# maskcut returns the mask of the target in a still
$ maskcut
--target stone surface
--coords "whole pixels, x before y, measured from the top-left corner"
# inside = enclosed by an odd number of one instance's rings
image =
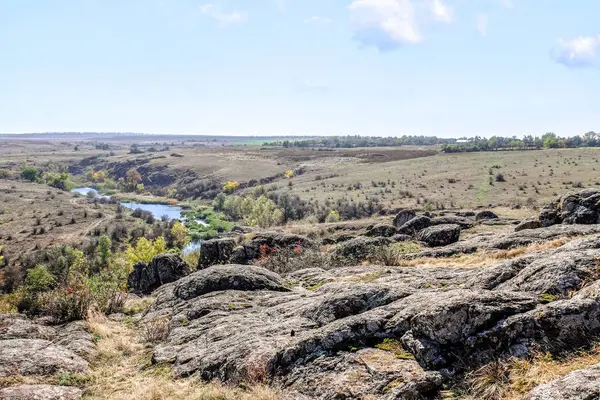
[[[0,377],[6,377],[16,375],[52,375],[57,372],[62,371],[77,373],[85,373],[88,369],[88,363],[81,357],[64,347],[56,345],[47,340],[39,339],[8,339],[0,341]]]
[[[263,378],[283,387],[284,392],[297,399],[356,398],[416,398],[415,393],[435,393],[442,383],[442,374],[465,372],[457,366],[476,366],[504,356],[525,356],[538,349],[553,352],[578,348],[588,342],[591,334],[600,334],[600,286],[596,270],[597,260],[600,255],[600,237],[592,236],[574,240],[558,248],[539,251],[511,260],[497,262],[485,267],[398,267],[367,265],[328,269],[314,268],[298,271],[282,277],[256,267],[232,266],[221,267],[214,278],[204,270],[161,288],[156,302],[144,318],[170,317],[171,330],[166,341],[155,348],[153,361],[173,363],[175,374],[181,376],[197,374],[204,379],[218,379],[232,383]],[[579,227],[562,225],[542,235],[528,230],[541,241],[550,240],[560,233],[572,234]],[[376,346],[387,340],[395,341],[402,351],[402,358],[393,358]],[[356,249],[380,240],[382,245],[390,244],[388,238],[356,238]],[[244,285],[235,284],[240,274],[248,275]],[[480,241],[482,245],[498,237],[491,234]],[[245,268],[258,268],[241,272]]]
[[[395,235],[396,233],[396,229],[394,226],[386,224],[377,224],[369,229],[366,233],[367,236],[376,237],[391,237]]]
[[[523,399],[525,400],[594,400],[600,398],[600,363],[588,368],[571,372],[565,376],[535,388]]]
[[[178,256],[174,254],[163,254],[156,256],[147,266],[144,262],[139,262],[134,265],[134,269],[128,278],[128,289],[136,293],[149,294],[161,285],[175,281],[189,274],[190,270],[186,263]]]
[[[1,389],[0,390],[0,399],[7,400],[78,400],[82,398],[83,390],[73,387],[47,385],[20,385]]]
[[[499,217],[494,212],[487,210],[479,212],[475,215],[475,219],[478,221],[487,220],[498,219]]]
[[[398,228],[398,233],[403,234],[414,235],[424,229],[432,225],[430,218],[425,216],[419,216],[410,220]]]
[[[400,228],[402,226],[407,222],[416,217],[416,213],[412,210],[401,210],[395,217],[393,223],[396,228]]]
[[[234,239],[226,238],[224,239],[214,239],[203,242],[201,246],[200,255],[198,266],[198,270],[209,267],[213,265],[229,263],[235,248],[236,248],[236,243]]]
[[[459,225],[451,224],[445,224],[443,225],[437,225],[423,229],[418,233],[417,238],[421,241],[425,242],[428,246],[433,247],[445,246],[457,242],[459,239],[461,229]]]
[[[538,220],[525,220],[521,222],[515,227],[515,231],[520,231],[530,229],[537,229],[542,227],[542,223]]]

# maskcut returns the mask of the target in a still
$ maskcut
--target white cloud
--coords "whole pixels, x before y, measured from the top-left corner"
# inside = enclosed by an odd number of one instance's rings
[[[555,47],[551,50],[551,57],[557,62],[571,68],[596,66],[600,66],[600,34],[595,36],[583,36],[567,39],[562,38],[557,40]]]
[[[356,39],[365,45],[375,46],[381,50],[390,50],[402,44],[411,43],[419,43],[422,39],[415,17],[415,12],[413,4],[410,0],[355,0],[349,6],[351,22],[355,31],[355,35]]]
[[[438,21],[447,23],[452,22],[453,16],[453,9],[448,6],[441,1],[443,0],[433,0],[430,4],[430,9],[435,19]]]
[[[226,12],[222,11],[219,7],[211,3],[199,6],[199,9],[202,14],[214,19],[221,24],[226,25],[238,23],[245,21],[247,19],[247,15],[244,12],[240,12],[235,10],[231,12]]]
[[[305,23],[313,23],[328,24],[332,22],[332,21],[330,18],[318,16],[313,16],[304,20]]]
[[[513,7],[514,9],[514,4],[512,0],[500,0],[500,4],[506,8],[512,9]]]
[[[478,14],[476,18],[476,27],[481,36],[486,36],[488,27],[489,18],[487,14]]]

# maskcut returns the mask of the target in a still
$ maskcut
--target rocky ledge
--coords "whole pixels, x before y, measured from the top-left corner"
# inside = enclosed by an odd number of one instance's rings
[[[534,252],[481,268],[358,266],[325,270],[317,268],[298,271],[282,276],[256,266],[240,265],[214,265],[156,290],[157,300],[144,317],[145,321],[167,316],[170,320],[170,332],[165,342],[154,348],[153,363],[172,363],[176,375],[184,377],[196,374],[206,380],[218,379],[227,382],[268,382],[283,387],[286,397],[301,399],[359,398],[410,399],[436,395],[442,385],[487,362],[509,356],[523,357],[539,350],[558,353],[586,346],[600,331],[600,285],[598,270],[600,255],[600,237],[596,234],[572,240],[559,247]],[[487,246],[500,239],[528,243],[579,234],[597,233],[596,227],[574,225],[519,231],[509,237],[480,240]]]

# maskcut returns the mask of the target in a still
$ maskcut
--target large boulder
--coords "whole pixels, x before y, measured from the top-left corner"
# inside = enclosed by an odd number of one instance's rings
[[[334,258],[344,263],[359,263],[368,259],[373,253],[375,248],[389,245],[394,242],[390,238],[382,237],[366,237],[358,237],[338,244],[332,249],[330,253]]]
[[[405,223],[398,229],[398,233],[402,234],[413,235],[430,226],[432,223],[430,218],[425,216],[419,216],[412,219]]]
[[[369,229],[366,233],[367,236],[376,237],[391,237],[395,235],[396,233],[396,229],[394,226],[386,224],[377,224]]]
[[[144,294],[149,294],[157,288],[164,284],[173,282],[187,275],[191,272],[187,264],[179,256],[172,254],[164,254],[156,256],[148,265],[142,262],[135,263],[133,272],[128,276],[128,287],[132,292]]]
[[[230,259],[236,246],[235,240],[230,238],[224,238],[222,239],[214,239],[206,241],[201,244],[200,256],[198,264],[198,269],[206,268],[218,264],[225,264],[230,262]]]
[[[529,229],[537,229],[542,227],[542,223],[538,220],[525,220],[521,222],[514,228],[516,232]]]
[[[592,190],[585,190],[575,194],[569,194],[564,196],[559,203],[560,218],[564,224],[595,224],[600,223],[600,191]]]
[[[482,211],[476,214],[475,218],[477,221],[488,220],[497,219],[499,218],[496,214],[491,211],[487,210],[483,211]]]
[[[399,228],[407,222],[416,217],[416,213],[412,210],[403,210],[398,213],[394,219],[393,223],[396,228]]]
[[[437,225],[426,228],[420,231],[417,236],[418,240],[425,242],[428,246],[433,247],[445,246],[457,242],[459,239],[461,229],[459,225],[451,224],[445,224],[443,225]]]
[[[600,363],[588,368],[571,372],[563,377],[537,387],[530,391],[524,400],[587,400],[600,399]]]

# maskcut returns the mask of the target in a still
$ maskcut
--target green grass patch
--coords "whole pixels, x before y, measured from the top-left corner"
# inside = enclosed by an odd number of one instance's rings
[[[395,358],[400,359],[410,360],[414,360],[414,356],[410,352],[406,351],[402,345],[399,341],[395,339],[386,338],[380,343],[376,345],[375,344],[375,348],[386,351],[393,352]]]
[[[207,240],[217,237],[221,233],[231,231],[235,224],[229,220],[227,216],[219,212],[215,212],[212,208],[207,207],[199,209],[181,212],[186,219],[185,225],[188,229],[192,240]],[[198,220],[204,221],[206,223],[199,222]]]

